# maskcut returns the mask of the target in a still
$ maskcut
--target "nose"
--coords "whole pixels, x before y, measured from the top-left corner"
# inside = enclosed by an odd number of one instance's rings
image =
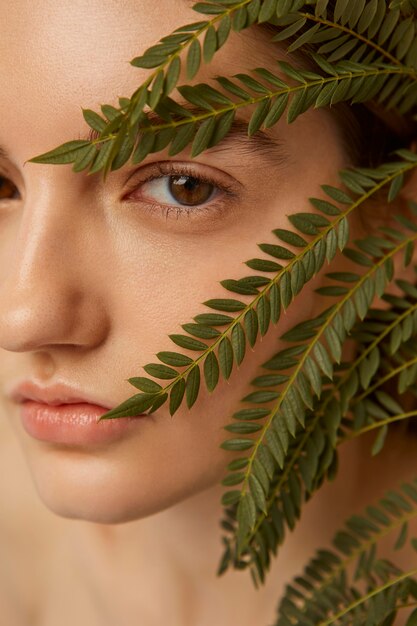
[[[107,331],[107,317],[99,287],[104,282],[99,274],[106,271],[91,259],[98,250],[94,250],[93,223],[97,211],[88,211],[85,199],[68,193],[68,185],[65,190],[55,182],[60,178],[57,173],[43,181],[38,178],[36,189],[25,202],[18,217],[18,229],[9,228],[3,238],[10,252],[6,264],[1,248],[0,287],[0,348],[20,352],[72,345],[85,348],[95,346],[102,342]]]

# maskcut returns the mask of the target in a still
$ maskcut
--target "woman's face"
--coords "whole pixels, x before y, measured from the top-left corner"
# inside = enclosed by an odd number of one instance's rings
[[[142,365],[157,361],[156,352],[176,350],[196,359],[199,353],[179,348],[168,338],[197,314],[214,312],[201,303],[211,298],[235,297],[220,285],[220,280],[258,274],[243,264],[249,258],[264,257],[256,243],[278,243],[270,230],[290,227],[286,215],[312,209],[306,198],[320,194],[320,183],[336,184],[338,170],[346,163],[338,133],[328,112],[320,110],[306,114],[290,125],[283,119],[256,143],[241,133],[192,160],[188,149],[172,158],[165,152],[150,155],[144,162],[111,172],[103,185],[101,176],[72,172],[72,165],[23,164],[27,160],[90,131],[82,116],[81,107],[98,111],[101,103],[117,104],[120,96],[129,96],[147,76],[147,71],[133,67],[129,61],[181,25],[201,19],[185,0],[159,0],[156,12],[154,0],[72,0],[45,0],[35,6],[28,0],[14,0],[0,24],[0,71],[3,79],[0,94],[0,143],[7,153],[0,162],[0,286],[0,389],[7,416],[22,446],[39,495],[50,509],[62,516],[113,524],[153,514],[221,481],[234,454],[218,447],[232,435],[223,429],[246,395],[255,389],[249,383],[259,372],[258,367],[282,347],[278,337],[294,324],[317,311],[316,281],[308,285],[290,311],[254,346],[227,382],[222,379],[211,395],[202,383],[197,403],[189,411],[185,401],[171,418],[167,403],[118,442],[78,447],[50,443],[30,437],[21,423],[19,406],[9,398],[10,388],[27,379],[44,388],[63,382],[82,395],[93,396],[112,408],[138,392],[126,379],[146,375]],[[277,69],[265,34],[244,32],[233,36],[195,80],[208,81],[217,74],[227,75],[264,65]],[[184,205],[184,186],[171,184],[173,175],[202,179]],[[241,111],[240,118],[249,119],[249,111]]]

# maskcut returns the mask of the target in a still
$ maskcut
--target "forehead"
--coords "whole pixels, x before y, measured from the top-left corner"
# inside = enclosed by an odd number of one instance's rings
[[[15,0],[8,6],[6,15],[0,22],[0,70],[3,79],[0,94],[0,143],[12,147],[17,158],[22,161],[85,132],[87,126],[82,117],[81,107],[99,110],[100,104],[109,103],[118,106],[118,97],[131,95],[148,74],[147,70],[132,67],[129,61],[179,26],[204,18],[191,9],[193,2],[186,0],[89,0],[45,0],[35,3],[31,0]],[[209,69],[203,67],[198,80],[206,80],[214,74],[229,74],[265,64],[264,44],[254,43],[254,34],[245,32],[238,35],[232,33],[231,38],[215,57]],[[245,69],[245,56],[249,63]],[[249,45],[251,54],[246,54]]]

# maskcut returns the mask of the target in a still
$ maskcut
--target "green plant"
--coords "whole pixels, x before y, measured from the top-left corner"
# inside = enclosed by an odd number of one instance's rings
[[[417,168],[417,154],[404,146],[378,167],[356,167],[340,171],[340,186],[321,185],[326,198],[309,198],[314,211],[288,215],[292,229],[274,229],[272,241],[257,244],[266,257],[247,259],[246,266],[262,274],[220,281],[225,290],[249,299],[225,298],[203,302],[214,312],[199,314],[182,326],[186,334],[168,335],[176,346],[197,352],[194,359],[177,351],[156,353],[159,362],[144,365],[147,376],[128,379],[139,392],[102,417],[108,419],[155,411],[167,401],[172,416],[185,400],[190,410],[198,397],[202,379],[210,393],[245,359],[246,345],[253,346],[294,302],[307,283],[328,263],[342,253],[357,265],[357,272],[328,272],[329,284],[316,290],[325,299],[320,316],[298,324],[280,337],[290,345],[269,359],[252,382],[255,390],[241,400],[252,405],[235,412],[225,430],[233,435],[221,447],[242,454],[231,462],[222,484],[229,488],[224,495],[224,551],[217,574],[221,575],[230,567],[249,568],[255,586],[264,582],[272,557],[300,517],[303,503],[337,473],[339,444],[373,430],[377,433],[371,454],[380,453],[390,424],[417,415],[406,409],[401,400],[416,395],[417,353],[413,343],[417,332],[417,287],[395,275],[393,257],[402,253],[403,267],[411,266],[417,231],[417,204],[408,202],[409,218],[395,207],[408,173]],[[285,114],[288,124],[310,109],[334,105],[373,102],[403,118],[415,120],[417,99],[417,39],[414,1],[356,0],[218,0],[197,3],[193,8],[206,19],[179,28],[130,62],[151,72],[130,98],[119,98],[119,108],[102,104],[100,114],[83,108],[83,117],[93,131],[91,140],[74,140],[29,160],[36,163],[74,163],[73,170],[106,175],[131,159],[134,164],[167,147],[172,157],[191,144],[192,157],[219,143],[230,131],[238,109],[253,106],[247,134],[275,125]],[[287,591],[281,602],[277,624],[392,624],[399,609],[417,602],[416,571],[402,572],[396,565],[376,558],[376,545],[381,536],[401,525],[396,549],[406,546],[407,523],[416,513],[417,491],[414,483],[386,496],[379,507],[368,507],[366,515],[349,519],[348,529],[336,537],[335,546],[345,557],[323,550]],[[190,81],[196,76],[203,61],[208,64],[231,34],[264,22],[275,27],[274,41],[286,42],[289,53],[302,49],[309,60],[309,70],[279,61],[279,75],[258,66],[252,73],[216,78],[216,86],[206,84],[178,85],[182,63]],[[364,239],[350,241],[349,217],[373,197],[392,204],[397,227],[382,227]],[[347,339],[355,339],[359,349],[353,361],[343,362],[342,351]],[[355,579],[363,586],[348,585],[346,568],[357,557]],[[376,295],[390,305],[385,311],[371,308]],[[390,296],[386,288],[395,281],[403,295]],[[398,398],[388,394],[382,386],[390,382],[395,386]],[[186,105],[170,97],[176,88]],[[148,111],[156,113],[159,121],[152,121]],[[328,307],[326,297],[338,298]],[[411,548],[417,549],[417,540],[411,539]],[[170,381],[162,386],[153,379]]]

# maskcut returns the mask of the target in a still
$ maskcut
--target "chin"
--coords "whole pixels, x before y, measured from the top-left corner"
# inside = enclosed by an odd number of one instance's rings
[[[178,472],[172,472],[169,467],[136,468],[126,467],[120,464],[105,463],[100,458],[91,458],[75,463],[73,459],[67,463],[49,462],[44,458],[42,463],[36,462],[29,463],[32,479],[38,495],[43,504],[54,514],[63,518],[80,520],[101,524],[114,525],[142,519],[159,513],[219,483],[224,474],[213,468],[205,471],[199,476],[192,472],[182,475]]]
[[[101,524],[115,525],[145,518],[160,512],[174,505],[178,500],[167,494],[160,493],[151,495],[143,493],[140,497],[138,492],[128,493],[125,488],[123,492],[109,494],[104,491],[92,493],[89,489],[77,488],[73,485],[67,491],[55,490],[53,485],[46,485],[38,482],[34,484],[38,495],[42,502],[51,512],[60,517],[91,522]]]
[[[54,514],[62,518],[82,521],[105,525],[118,525],[146,518],[164,510],[170,506],[167,504],[151,505],[147,503],[141,503],[133,509],[130,505],[122,509],[118,503],[113,503],[114,508],[107,502],[96,502],[82,501],[72,502],[67,499],[50,498],[43,493],[40,493],[38,488],[38,493],[43,504]]]

